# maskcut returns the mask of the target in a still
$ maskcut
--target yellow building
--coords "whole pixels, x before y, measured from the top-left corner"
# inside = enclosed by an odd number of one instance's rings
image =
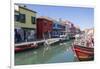
[[[14,23],[15,29],[15,42],[19,42],[30,41],[34,40],[36,36],[35,34],[36,32],[35,33],[36,29],[36,12],[27,8],[26,6],[22,6],[18,5],[20,6],[16,5],[15,4],[14,17],[15,17],[14,21],[15,25]],[[20,33],[20,37],[19,35]]]
[[[26,8],[27,7],[24,7],[18,6],[18,10],[15,10],[15,27],[19,27],[30,28],[34,28],[35,30],[36,26],[36,12]]]

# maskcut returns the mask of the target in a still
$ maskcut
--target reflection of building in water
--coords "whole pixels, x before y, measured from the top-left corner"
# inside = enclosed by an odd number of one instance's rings
[[[14,9],[15,14],[14,12],[15,20],[14,19],[15,23],[15,41],[16,43],[19,42],[31,41],[35,40],[36,36],[36,12],[29,9],[25,6],[17,5],[15,5],[15,11]]]

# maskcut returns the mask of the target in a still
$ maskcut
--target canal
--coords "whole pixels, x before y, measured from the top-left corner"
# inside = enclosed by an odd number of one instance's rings
[[[71,43],[72,45],[73,40],[69,40],[71,41],[66,41],[62,43],[59,43],[51,46],[45,47],[47,46],[42,46],[36,49],[34,49],[22,52],[16,53],[15,54],[15,65],[21,65],[36,64],[40,64],[53,63],[57,63],[68,62],[72,62],[77,61],[77,58],[76,58],[74,53],[71,48]]]

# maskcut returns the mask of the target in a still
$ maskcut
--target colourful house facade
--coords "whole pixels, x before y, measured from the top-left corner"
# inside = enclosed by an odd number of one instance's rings
[[[52,20],[51,20],[44,18],[37,18],[37,39],[50,38],[51,38],[51,34],[50,34],[52,30]]]
[[[14,21],[15,33],[15,43],[17,43],[31,41],[35,40],[36,36],[35,33],[36,35],[36,16],[37,12],[34,11],[27,8],[28,7],[18,5],[14,5],[18,8],[16,9],[15,7],[14,13],[14,17],[15,17]]]
[[[51,34],[52,38],[58,38],[62,36],[60,35],[64,35],[65,26],[63,25],[58,21],[53,20],[52,30]]]

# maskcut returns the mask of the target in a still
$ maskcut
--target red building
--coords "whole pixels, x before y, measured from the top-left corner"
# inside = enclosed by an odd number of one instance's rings
[[[52,20],[45,18],[37,18],[37,37],[38,39],[49,38],[51,37],[52,25],[53,21],[52,23]]]

